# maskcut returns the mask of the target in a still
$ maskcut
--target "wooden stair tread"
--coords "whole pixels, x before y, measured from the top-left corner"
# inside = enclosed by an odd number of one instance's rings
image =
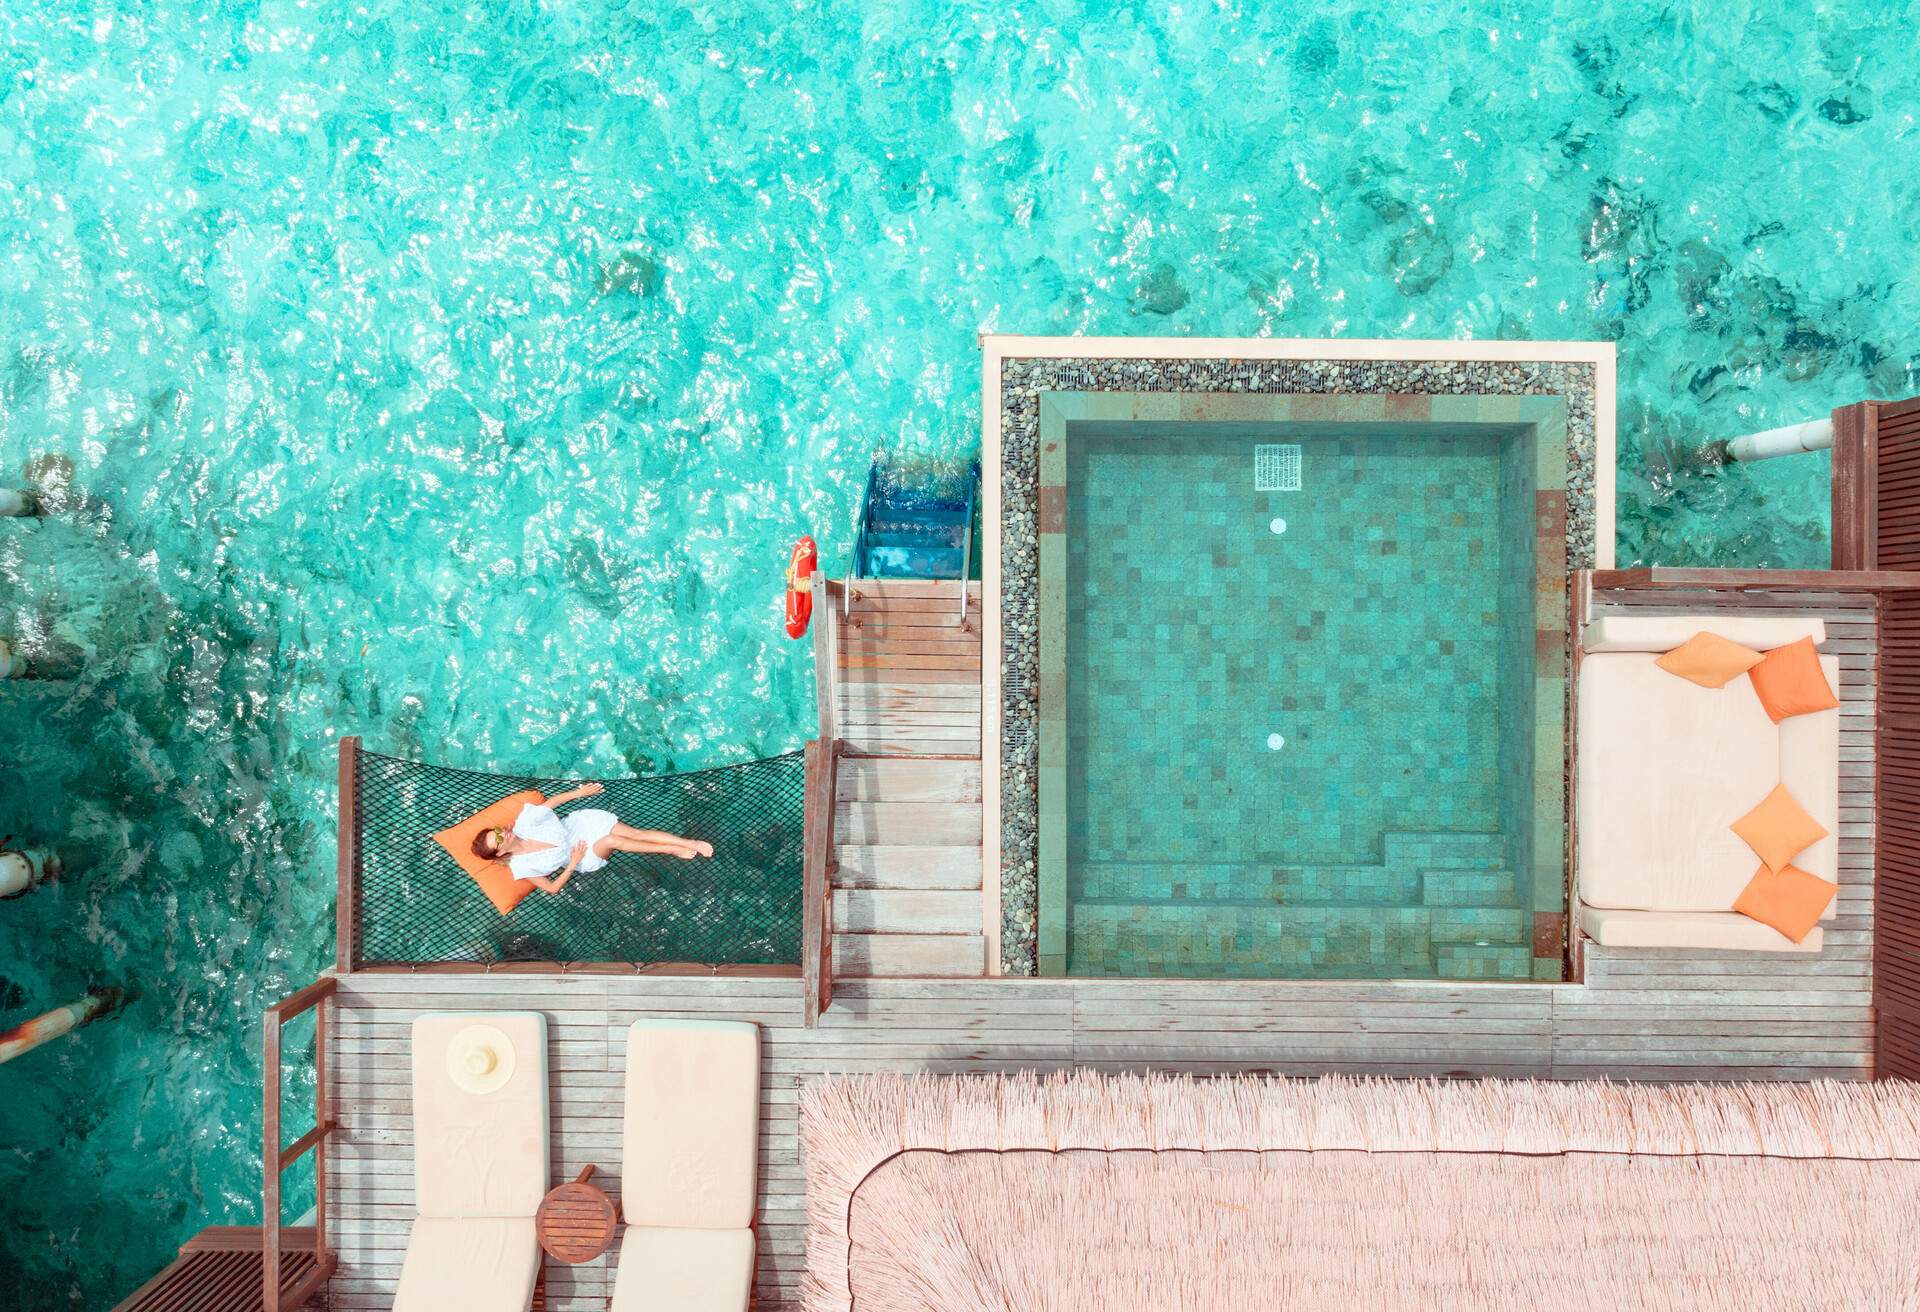
[[[841,801],[836,807],[833,832],[838,847],[866,844],[979,845],[982,836],[983,810],[982,803],[936,802],[893,802]]]
[[[848,845],[837,848],[834,881],[836,888],[937,889],[980,889],[982,885],[982,850],[979,846],[945,845]]]
[[[836,933],[833,938],[835,976],[849,978],[933,976],[958,977],[979,977],[985,973],[985,942],[983,934],[922,934]]]
[[[841,888],[833,894],[833,927],[836,934],[859,933],[887,935],[978,935],[982,928],[981,898],[978,890],[918,890]]]
[[[931,760],[857,757],[841,759],[838,766],[838,801],[847,802],[981,803],[983,795],[983,772],[979,760]]]

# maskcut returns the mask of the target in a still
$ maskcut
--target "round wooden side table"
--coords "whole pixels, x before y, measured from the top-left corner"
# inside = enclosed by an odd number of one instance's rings
[[[544,1197],[536,1213],[536,1236],[541,1247],[550,1257],[567,1264],[581,1264],[599,1257],[612,1245],[619,1221],[619,1209],[610,1197],[590,1181],[597,1168],[588,1164],[575,1180],[556,1187]]]

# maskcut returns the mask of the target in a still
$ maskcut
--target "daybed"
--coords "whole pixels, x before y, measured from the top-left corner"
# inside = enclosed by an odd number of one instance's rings
[[[1825,935],[1817,926],[1799,943],[1731,908],[1758,869],[1755,853],[1730,827],[1780,784],[1829,834],[1794,858],[1793,865],[1824,880],[1838,882],[1839,718],[1837,709],[1793,716],[1776,725],[1769,719],[1745,674],[1714,690],[1656,668],[1655,659],[1703,630],[1761,652],[1811,636],[1816,644],[1826,639],[1820,619],[1713,615],[1667,617],[1607,616],[1594,620],[1583,632],[1576,710],[1575,886],[1580,929],[1596,944],[1627,947],[1685,947],[1817,952]],[[1831,688],[1839,690],[1838,660],[1825,654],[1819,660]]]

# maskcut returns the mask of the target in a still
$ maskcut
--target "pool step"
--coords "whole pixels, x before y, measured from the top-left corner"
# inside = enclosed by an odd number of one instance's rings
[[[1530,945],[1532,934],[1532,916],[1520,907],[1458,907],[1432,908],[1430,912],[1430,936],[1435,944],[1490,945]]]
[[[1529,945],[1497,944],[1435,943],[1433,951],[1435,973],[1442,978],[1462,980],[1529,980],[1533,978],[1534,959]]]
[[[1390,867],[1427,869],[1486,869],[1502,865],[1505,860],[1505,839],[1500,833],[1388,832],[1383,839],[1384,864]]]
[[[1425,978],[1434,972],[1426,907],[1284,907],[1255,904],[1211,904],[1204,907],[1076,902],[1070,910],[1068,972],[1077,975],[1274,978]]]
[[[1378,866],[1322,866],[1302,867],[1216,863],[1176,864],[1154,863],[1114,863],[1080,867],[1075,898],[1083,901],[1275,904],[1283,906],[1315,906],[1416,905],[1421,903],[1421,876],[1416,870],[1397,871]]]
[[[1523,905],[1517,877],[1511,872],[1499,869],[1458,868],[1454,869],[1427,869],[1422,874],[1422,900],[1427,907],[1459,908],[1519,908]]]

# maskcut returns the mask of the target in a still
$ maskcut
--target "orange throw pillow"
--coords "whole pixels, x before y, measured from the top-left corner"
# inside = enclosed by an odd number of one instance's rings
[[[1733,905],[1733,910],[1772,927],[1795,943],[1803,942],[1837,894],[1839,886],[1789,864],[1777,872],[1762,866]]]
[[[1731,829],[1750,846],[1772,872],[1779,872],[1809,846],[1827,836],[1829,831],[1803,809],[1783,785],[1777,785],[1758,806],[1732,824]]]
[[[1704,631],[1696,634],[1685,643],[1657,658],[1655,663],[1659,668],[1707,688],[1717,689],[1762,661],[1762,654],[1717,635]]]
[[[514,879],[505,861],[486,861],[474,854],[471,845],[482,830],[497,826],[511,827],[524,805],[544,802],[544,795],[534,790],[526,790],[497,801],[469,819],[434,834],[434,838],[471,878],[503,917],[535,889],[532,883]]]
[[[1793,716],[1836,708],[1840,704],[1821,667],[1812,637],[1808,637],[1769,652],[1747,672],[1764,708],[1775,724]]]

